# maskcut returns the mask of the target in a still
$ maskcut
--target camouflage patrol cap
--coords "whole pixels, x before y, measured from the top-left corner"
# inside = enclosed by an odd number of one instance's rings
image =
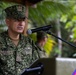
[[[5,10],[6,14],[6,18],[21,19],[25,19],[26,18],[25,15],[25,6],[21,5],[12,5],[14,6],[7,7]]]

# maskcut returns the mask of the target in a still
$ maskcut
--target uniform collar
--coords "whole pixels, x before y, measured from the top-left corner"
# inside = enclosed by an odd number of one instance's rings
[[[7,45],[7,46],[16,47],[13,43],[11,39],[10,39],[8,35],[8,31],[6,31],[5,30],[4,35],[6,38],[5,38]],[[23,34],[20,34],[20,39],[19,43],[24,42],[23,39]]]

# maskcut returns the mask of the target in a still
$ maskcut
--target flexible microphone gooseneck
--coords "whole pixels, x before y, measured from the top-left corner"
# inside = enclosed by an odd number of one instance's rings
[[[47,31],[51,28],[53,27],[51,25],[47,25],[45,26],[34,29],[29,29],[27,30],[27,34],[31,34],[39,31]]]

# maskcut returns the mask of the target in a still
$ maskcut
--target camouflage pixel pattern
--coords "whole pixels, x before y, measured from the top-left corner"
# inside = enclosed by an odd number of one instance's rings
[[[38,51],[40,59],[41,58],[48,58],[48,56],[45,50],[41,47],[40,46],[38,42],[36,42],[36,44],[39,49]]]
[[[21,5],[12,5],[14,6],[7,7],[5,10],[6,14],[6,18],[21,19],[25,19],[26,18],[25,15],[25,6]]]
[[[0,36],[0,75],[20,75],[24,69],[29,67],[35,60],[39,58],[37,50],[37,48],[34,44],[32,40],[28,37],[26,37],[22,35],[21,34],[21,39],[18,44],[19,45],[15,46],[9,37],[7,33],[8,32],[3,32],[5,33],[1,33]]]

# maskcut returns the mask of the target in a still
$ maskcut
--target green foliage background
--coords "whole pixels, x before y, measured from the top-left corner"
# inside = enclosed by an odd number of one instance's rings
[[[29,28],[33,28],[40,27],[46,25],[52,25],[53,27],[53,28],[49,30],[55,34],[55,35],[60,36],[56,33],[60,32],[61,38],[62,38],[71,43],[75,45],[76,45],[76,0],[65,0],[67,1],[63,0],[45,0],[43,1],[39,3],[38,3],[36,8],[29,7]],[[44,47],[47,53],[53,56],[57,53],[59,55],[61,55],[61,57],[73,57],[73,53],[74,54],[76,53],[75,49],[76,51],[76,47],[69,46],[69,45],[63,42],[61,43],[63,44],[59,44],[58,41],[59,40],[54,37],[50,36],[50,38],[49,38],[47,43]],[[0,1],[0,32],[1,32],[7,29],[7,28],[4,21],[5,15],[4,11],[3,10],[7,7],[12,5],[16,3],[8,3]],[[57,47],[59,46],[62,45],[62,48],[60,49]],[[31,36],[31,39],[32,37],[35,41],[35,36]]]

